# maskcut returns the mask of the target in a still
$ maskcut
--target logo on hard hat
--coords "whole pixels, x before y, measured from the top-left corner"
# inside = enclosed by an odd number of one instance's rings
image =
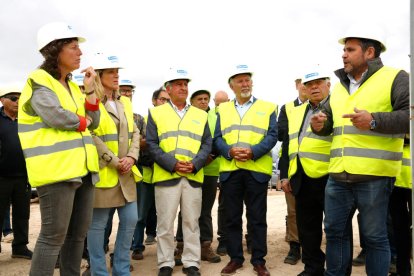
[[[70,30],[72,30],[72,26],[68,25],[67,28]]]
[[[236,68],[240,70],[241,69],[248,69],[248,66],[246,65],[237,65]]]
[[[187,71],[182,69],[177,69],[177,73],[179,74],[183,74],[186,75],[187,73]]]
[[[306,80],[308,78],[310,78],[316,76],[320,75],[318,74],[320,73],[315,72],[313,73],[312,73],[305,75]]]
[[[113,63],[117,63],[118,62],[118,58],[115,56],[110,56],[109,55],[108,60]]]

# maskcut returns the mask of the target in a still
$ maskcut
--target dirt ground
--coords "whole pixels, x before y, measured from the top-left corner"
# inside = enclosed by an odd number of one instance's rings
[[[303,270],[303,264],[300,262],[293,266],[282,262],[288,251],[288,244],[284,241],[285,233],[285,224],[286,206],[283,192],[273,190],[269,190],[268,197],[268,209],[267,213],[268,233],[268,253],[266,258],[267,262],[266,264],[272,276],[277,276],[281,275],[285,276],[296,275]],[[30,264],[29,260],[11,258],[11,244],[2,242],[2,251],[0,254],[0,275],[4,276],[23,275],[28,275]],[[134,270],[131,275],[145,276],[150,275],[157,275],[156,256],[156,244],[145,247],[144,260],[137,261],[131,260]],[[29,243],[28,247],[33,250],[40,228],[40,215],[38,202],[31,204],[31,211],[29,235]],[[229,257],[225,255],[220,263],[214,264],[206,262],[202,262],[200,271],[202,275],[220,275],[220,271],[229,261]],[[246,249],[245,256],[246,260],[242,269],[241,268],[235,276],[243,276],[256,275],[249,261],[250,257]],[[359,241],[357,224],[354,220],[354,255],[358,254],[359,248]],[[117,216],[115,216],[113,232],[111,236],[110,247],[110,252],[112,252],[118,223]],[[365,267],[353,267],[353,271],[352,275],[365,275]],[[217,200],[212,210],[215,233],[216,232],[217,212]],[[184,275],[181,270],[182,267],[174,267],[174,275]],[[81,262],[82,271],[85,270],[86,261]],[[213,248],[215,249],[217,245],[216,235],[213,242]],[[54,275],[60,275],[57,268]],[[324,251],[325,242],[322,246]]]

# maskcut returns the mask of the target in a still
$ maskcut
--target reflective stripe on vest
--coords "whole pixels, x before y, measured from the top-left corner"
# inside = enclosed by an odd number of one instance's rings
[[[403,155],[401,171],[400,174],[396,177],[395,186],[402,188],[412,189],[411,165],[410,145],[404,145],[403,151]]]
[[[160,148],[165,152],[173,156],[178,160],[183,161],[190,161],[196,156],[200,149],[201,145],[201,141],[207,121],[207,113],[200,109],[190,106],[182,119],[175,111],[170,104],[165,104],[151,109],[150,112],[153,119],[157,127]],[[177,173],[172,173],[165,170],[156,163],[154,163],[153,174],[153,183],[170,180],[184,176],[191,180],[199,183],[203,183],[204,177],[203,169],[199,170],[196,174],[190,173],[192,174],[181,175]]]
[[[118,150],[119,138],[117,126],[107,111],[102,103],[100,103],[101,117],[99,126],[94,131],[97,137],[101,139],[112,153],[116,156],[118,156]],[[118,183],[118,170],[115,168],[109,166],[105,166],[99,170],[100,181],[96,184],[96,188],[110,188],[115,187]],[[134,122],[131,102],[128,98],[121,96],[119,100],[123,105],[124,109],[124,113],[127,120],[128,128],[128,143],[130,146],[133,130],[133,126]],[[138,170],[136,166],[134,165],[131,170],[134,176],[135,182],[139,181],[142,177]]]
[[[227,144],[233,147],[240,147],[249,148],[260,143],[267,134],[267,131],[269,127],[269,119],[271,115],[277,111],[277,106],[272,103],[260,100],[256,100],[241,119],[235,107],[234,101],[223,103],[220,106],[219,112],[220,116],[220,122],[222,133],[222,137]],[[270,175],[272,174],[272,160],[271,151],[256,160],[249,160],[245,162],[236,161],[235,159],[229,160],[222,158],[220,160],[220,172],[227,172],[242,169],[258,172]]]
[[[288,177],[291,178],[297,171],[297,156],[299,155],[301,164],[306,175],[312,178],[319,178],[328,174],[330,147],[331,149],[332,136],[320,136],[313,134],[309,125],[302,127],[307,128],[305,135],[299,145],[299,138],[298,140],[300,128],[304,119],[308,104],[303,104],[293,108],[287,113],[289,128],[289,164]]]
[[[391,90],[392,84],[399,70],[394,69],[387,67],[382,67],[361,85],[357,91],[350,95],[343,85],[339,83],[335,86],[330,99],[333,115],[334,129],[329,170],[330,173],[340,173],[345,171],[351,174],[382,176],[396,177],[400,173],[401,165],[403,142],[403,135],[398,135],[380,134],[370,130],[360,130],[353,126],[349,118],[342,118],[342,114],[354,113],[354,107],[370,112],[392,112],[391,97]]]
[[[55,79],[44,70],[39,69],[31,73],[21,95],[19,102],[19,109],[18,132],[26,162],[27,171],[30,183],[32,187],[38,187],[43,185],[55,183],[85,176],[89,172],[98,172],[99,168],[97,151],[88,128],[83,132],[63,130],[52,128],[45,124],[40,116],[33,111],[30,105],[30,101],[33,91],[40,89],[46,90],[56,95],[62,108],[80,116],[85,117],[85,97],[81,92],[79,88],[74,82],[70,81],[68,83],[71,93],[66,90],[59,81]]]

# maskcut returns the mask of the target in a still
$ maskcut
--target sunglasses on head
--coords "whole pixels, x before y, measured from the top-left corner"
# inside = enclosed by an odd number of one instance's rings
[[[20,97],[15,96],[7,96],[3,97],[6,98],[14,102],[15,102],[20,99],[18,98]]]

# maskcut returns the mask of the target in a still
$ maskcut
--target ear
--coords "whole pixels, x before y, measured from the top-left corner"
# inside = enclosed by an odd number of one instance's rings
[[[372,59],[375,58],[375,51],[374,47],[368,47],[368,48],[365,52],[365,54],[368,59]]]

